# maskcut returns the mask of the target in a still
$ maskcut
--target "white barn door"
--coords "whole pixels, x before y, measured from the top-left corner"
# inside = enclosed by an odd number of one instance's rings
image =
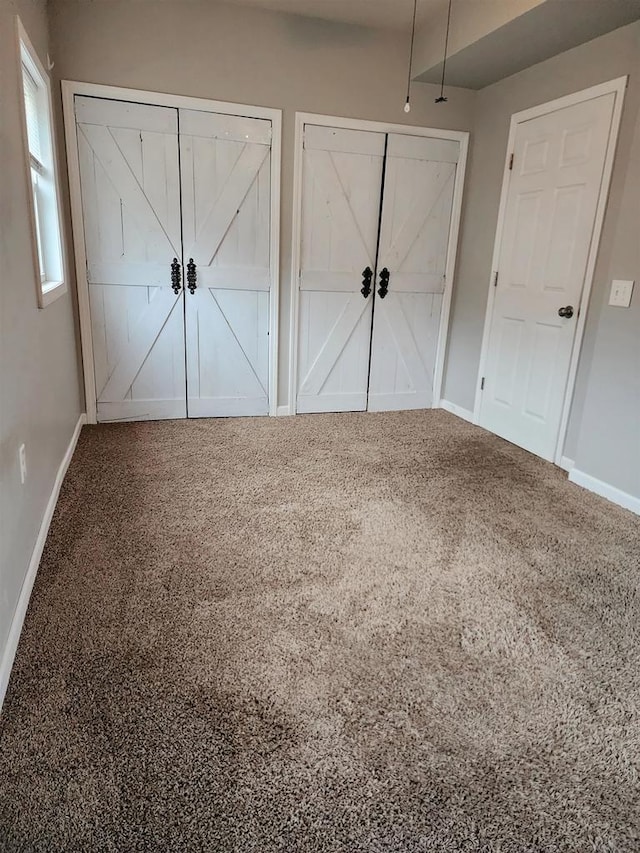
[[[298,389],[296,407],[298,412],[411,409],[431,407],[457,164],[460,152],[459,141],[310,125],[304,129],[298,331]]]
[[[187,402],[189,417],[264,415],[269,411],[269,383],[270,200],[271,121],[181,109],[179,113],[185,279]]]
[[[438,342],[456,169],[460,147],[458,142],[406,135],[390,134],[388,139],[375,302],[368,405],[370,411],[424,408],[432,406],[435,363]]]
[[[366,410],[370,346],[371,322],[382,172],[385,134],[307,125],[305,129],[303,159],[303,186],[299,312],[297,412],[350,411]],[[365,285],[370,277],[370,289]]]
[[[172,290],[171,267],[173,257],[181,258],[181,235],[177,113],[175,109],[78,96],[75,102],[97,401],[98,421],[174,418],[186,416],[182,293]]]
[[[479,420],[481,426],[546,459],[553,459],[558,435],[577,318],[593,232],[616,95],[611,93],[518,124],[498,266],[498,277],[488,342]]]

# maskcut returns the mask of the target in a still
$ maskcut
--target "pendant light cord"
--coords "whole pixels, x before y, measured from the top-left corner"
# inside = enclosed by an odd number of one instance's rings
[[[414,0],[413,16],[412,23],[411,40],[409,60],[406,103],[409,104],[410,100],[410,93],[411,77],[413,54],[414,49],[415,29],[416,22],[417,0]]]
[[[441,92],[439,98],[436,99],[436,103],[440,102],[444,102],[448,99],[444,95],[444,89],[447,57],[450,27],[452,0],[449,0],[447,22],[445,40],[441,86]]]

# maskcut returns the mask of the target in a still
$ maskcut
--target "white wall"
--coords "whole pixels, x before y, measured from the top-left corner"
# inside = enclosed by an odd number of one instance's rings
[[[291,236],[293,193],[294,116],[296,110],[367,119],[466,130],[470,128],[474,92],[452,89],[448,104],[435,105],[438,87],[414,83],[411,115],[404,114],[408,50],[407,38],[402,34],[390,33],[202,0],[166,0],[91,2],[54,0],[50,3],[52,51],[58,77],[62,78],[258,105],[283,109],[283,153],[281,247],[282,268],[279,379],[279,404],[287,404]]]
[[[20,101],[19,58],[15,32],[15,13],[19,15],[41,59],[46,61],[48,39],[44,0],[0,0],[0,161],[2,169],[0,190],[0,661],[3,656],[14,611],[55,478],[80,412],[78,372],[71,293],[67,294],[43,310],[37,307],[36,275],[30,238],[28,196],[30,190],[25,164],[19,112]],[[21,486],[17,451],[22,442],[26,447],[28,474],[26,484]]]

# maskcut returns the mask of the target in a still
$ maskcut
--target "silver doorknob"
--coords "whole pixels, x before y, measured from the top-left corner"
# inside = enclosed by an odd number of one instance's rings
[[[573,306],[570,305],[565,307],[561,307],[558,311],[558,315],[563,318],[570,318],[573,316],[574,312]]]

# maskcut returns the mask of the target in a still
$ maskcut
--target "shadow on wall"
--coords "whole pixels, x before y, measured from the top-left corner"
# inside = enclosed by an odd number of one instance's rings
[[[296,15],[286,15],[285,31],[298,50],[301,45],[307,49],[315,49],[324,50],[328,46],[332,48],[356,46],[365,44],[373,40],[376,34],[376,30],[354,24],[335,22],[311,17]]]

